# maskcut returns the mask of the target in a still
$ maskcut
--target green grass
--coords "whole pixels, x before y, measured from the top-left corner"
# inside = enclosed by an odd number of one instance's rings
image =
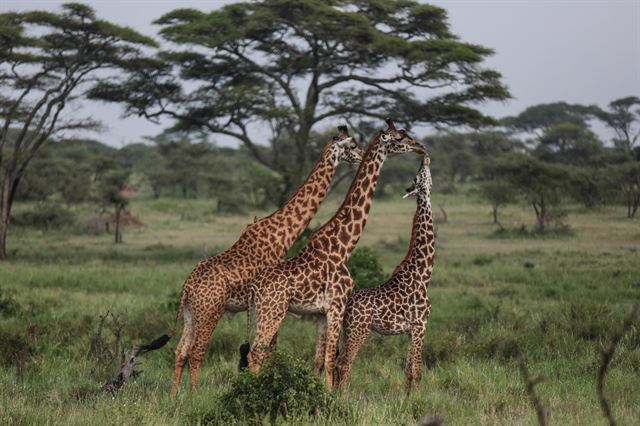
[[[435,273],[429,291],[433,305],[424,352],[424,371],[421,391],[406,400],[402,397],[407,336],[370,336],[354,365],[350,388],[344,400],[350,411],[348,419],[329,414],[291,420],[295,423],[338,424],[414,424],[426,415],[438,415],[449,424],[535,424],[535,415],[529,403],[517,365],[520,355],[525,355],[531,375],[543,374],[544,380],[536,388],[549,413],[552,424],[604,424],[594,390],[601,346],[616,332],[640,296],[640,223],[626,219],[622,208],[608,208],[593,212],[573,207],[567,220],[572,232],[559,238],[493,238],[488,206],[471,201],[464,194],[436,195],[436,218],[442,217],[438,207],[444,204],[449,220],[437,225],[438,243]],[[193,424],[204,420],[236,377],[238,346],[244,339],[245,314],[223,319],[211,339],[201,378],[201,388],[196,394],[182,393],[176,400],[168,397],[174,358],[170,348],[144,355],[143,374],[114,395],[94,393],[111,371],[106,367],[97,368],[90,349],[100,314],[109,310],[126,318],[124,337],[126,345],[153,339],[171,328],[180,285],[197,260],[230,245],[258,211],[243,216],[217,215],[210,200],[134,200],[130,208],[146,226],[124,230],[125,245],[115,246],[109,236],[13,228],[10,235],[11,260],[0,263],[0,424]],[[637,321],[618,346],[606,383],[606,391],[619,424],[637,424],[640,420],[640,331]],[[379,253],[387,274],[405,254],[415,203],[397,198],[375,201],[361,243]],[[311,321],[286,318],[277,346],[311,365],[316,327]],[[13,352],[21,347],[29,324],[37,324],[38,329],[23,378],[17,381]],[[509,207],[500,214],[504,227],[514,229],[533,223],[533,213],[524,207]],[[331,216],[340,201],[338,195],[326,201],[312,225],[316,226]],[[90,213],[90,206],[73,208],[79,218]]]

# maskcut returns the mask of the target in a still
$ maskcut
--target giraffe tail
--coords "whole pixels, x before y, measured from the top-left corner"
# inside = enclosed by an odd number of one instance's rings
[[[249,339],[250,341],[251,324],[251,307],[249,306],[247,310],[246,338],[244,343],[240,345],[239,350],[240,354],[240,358],[238,366],[238,370],[241,371],[248,368],[249,364],[248,359],[248,355],[250,351],[250,346]]]
[[[173,336],[176,332],[176,331],[180,317],[184,312],[185,306],[185,305],[187,301],[188,294],[184,285],[183,286],[181,290],[179,305],[176,314],[172,331],[171,332],[171,336]]]
[[[179,304],[174,323],[173,327],[170,333],[166,333],[162,335],[148,345],[143,345],[143,349],[145,347],[149,348],[146,350],[154,350],[160,348],[168,343],[171,338],[175,335],[179,320],[181,314],[183,314],[187,296],[184,286],[181,291]]]

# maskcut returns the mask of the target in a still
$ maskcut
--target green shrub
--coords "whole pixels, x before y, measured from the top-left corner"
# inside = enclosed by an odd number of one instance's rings
[[[356,289],[374,287],[381,284],[386,280],[386,276],[383,271],[381,263],[378,256],[374,251],[367,247],[360,247],[354,251],[349,261],[348,267],[354,280],[355,286]]]
[[[16,354],[23,350],[26,343],[24,337],[18,334],[0,329],[0,340],[3,344],[0,344],[0,366],[5,367],[9,367],[15,364],[16,360]]]
[[[337,398],[326,390],[323,384],[314,375],[305,363],[277,350],[264,365],[259,375],[255,375],[248,371],[241,372],[232,382],[230,388],[221,398],[222,406],[237,419],[242,419],[243,423],[253,423],[262,424],[263,419],[268,416],[271,423],[275,424],[277,417],[288,418],[303,417],[308,415],[327,414],[337,411],[342,411]]]
[[[575,232],[568,226],[564,226],[546,230],[544,231],[540,231],[535,229],[531,230],[524,225],[523,225],[518,228],[504,228],[500,227],[490,234],[489,233],[489,238],[494,239],[558,239],[575,237]]]
[[[11,317],[16,315],[20,310],[20,306],[11,296],[7,296],[2,294],[2,290],[0,288],[0,317]]]
[[[479,254],[474,257],[472,261],[472,264],[476,266],[483,266],[491,264],[495,258],[494,256],[490,255],[483,254]]]
[[[76,218],[74,214],[60,205],[55,203],[46,203],[39,205],[35,208],[16,215],[13,219],[13,223],[19,226],[32,227],[44,229],[58,229],[75,225]]]

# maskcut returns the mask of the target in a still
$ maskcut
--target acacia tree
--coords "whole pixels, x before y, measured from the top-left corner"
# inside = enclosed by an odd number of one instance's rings
[[[494,122],[473,108],[474,103],[492,99],[506,99],[509,95],[496,71],[483,67],[483,60],[492,53],[491,49],[459,40],[449,29],[445,10],[410,0],[366,1],[266,0],[228,5],[209,13],[191,9],[178,9],[163,16],[154,23],[161,26],[160,35],[175,48],[159,54],[170,66],[160,66],[152,72],[136,73],[118,81],[105,82],[92,92],[93,97],[127,104],[125,114],[140,114],[152,120],[164,115],[176,118],[176,128],[200,128],[235,138],[242,143],[256,160],[280,174],[283,182],[282,198],[298,184],[309,162],[310,131],[322,120],[341,118],[384,118],[391,114],[406,123],[467,124],[478,126]],[[252,135],[264,135],[266,127],[270,129],[269,138],[257,139]],[[270,143],[270,149],[260,146],[261,141]]]
[[[531,134],[539,138],[544,132],[549,130],[552,126],[564,123],[568,123],[585,128],[587,127],[587,120],[597,113],[597,107],[574,104],[569,104],[565,102],[557,102],[553,103],[532,105],[516,116],[505,117],[501,121],[504,126],[513,131]]]
[[[634,218],[640,205],[640,161],[629,161],[624,163],[612,166],[606,169],[608,175],[612,178],[613,182],[612,188],[621,194],[627,206],[627,218]]]
[[[94,126],[96,123],[89,119],[62,116],[65,108],[84,93],[99,78],[108,78],[111,72],[151,66],[154,60],[145,58],[138,49],[142,46],[156,46],[153,40],[125,27],[121,27],[97,18],[90,7],[76,3],[63,4],[61,13],[38,11],[19,13],[9,12],[0,14],[0,80],[2,87],[0,98],[0,259],[6,258],[6,239],[11,209],[16,191],[28,165],[40,148],[55,135],[65,131]]]
[[[492,208],[492,213],[493,223],[502,227],[498,219],[498,209],[514,201],[516,197],[516,191],[513,185],[508,182],[507,180],[497,179],[488,180],[483,182],[480,187],[480,193],[490,204]]]
[[[557,165],[543,162],[525,154],[513,154],[496,161],[495,172],[496,177],[503,179],[518,190],[535,211],[536,217],[536,227],[538,231],[544,232],[552,222],[558,218],[559,213],[556,208],[565,192],[570,177],[568,171]]]
[[[114,242],[117,244],[123,242],[121,228],[121,219],[122,213],[128,204],[128,200],[123,193],[123,189],[130,175],[130,170],[126,168],[117,166],[115,163],[112,163],[113,167],[99,177],[98,184],[97,201],[105,207],[114,207]]]
[[[625,151],[626,153],[631,154],[640,136],[640,97],[632,96],[615,100],[609,103],[609,111],[597,110],[596,116],[615,132],[616,136],[614,140],[614,144]]]

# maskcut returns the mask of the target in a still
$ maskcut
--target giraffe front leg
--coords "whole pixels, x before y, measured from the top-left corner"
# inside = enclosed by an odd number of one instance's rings
[[[317,337],[315,353],[314,360],[314,372],[316,376],[321,376],[324,366],[324,360],[326,348],[327,321],[325,316],[320,316],[317,320],[316,325],[317,333]]]
[[[324,365],[326,374],[325,380],[326,386],[330,389],[334,389],[334,369],[337,347],[342,327],[342,321],[345,309],[344,303],[332,307],[327,314],[327,328]]]
[[[343,392],[346,389],[349,379],[351,368],[359,350],[366,340],[370,333],[369,324],[363,321],[350,321],[348,312],[344,324],[345,331],[344,336],[344,346],[336,360],[336,364],[334,368],[334,385]]]
[[[425,325],[414,326],[411,330],[409,350],[407,354],[406,371],[407,380],[405,384],[405,395],[409,397],[412,387],[417,391],[419,390],[422,373],[422,352],[426,330]]]

